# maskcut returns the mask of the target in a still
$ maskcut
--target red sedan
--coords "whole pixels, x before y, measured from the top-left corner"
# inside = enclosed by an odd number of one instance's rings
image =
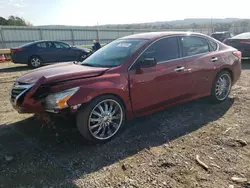
[[[11,101],[15,109],[21,113],[34,113],[46,116],[75,114],[78,128],[83,137],[93,142],[103,142],[109,140],[117,134],[126,119],[130,119],[164,109],[171,106],[200,98],[206,96],[210,96],[211,100],[215,102],[221,102],[227,99],[232,86],[239,79],[241,72],[241,52],[218,41],[208,36],[196,33],[178,32],[153,32],[128,36],[115,40],[102,48],[82,62],[65,63],[43,67],[18,78],[11,91]]]

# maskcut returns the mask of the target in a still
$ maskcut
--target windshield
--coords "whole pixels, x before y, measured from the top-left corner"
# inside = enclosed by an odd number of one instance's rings
[[[226,39],[227,35],[226,37],[226,34],[222,33],[218,34],[212,34],[212,37],[220,41],[224,41],[222,40]]]
[[[143,45],[149,40],[141,39],[123,39],[119,40],[119,39],[108,44],[102,48],[97,51],[81,63],[83,65],[97,67],[113,67],[118,66],[122,64],[135,52]]]

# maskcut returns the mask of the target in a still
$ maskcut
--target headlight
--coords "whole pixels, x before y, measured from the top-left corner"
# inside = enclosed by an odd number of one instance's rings
[[[75,87],[77,88],[74,88],[62,91],[63,92],[54,93],[47,96],[45,100],[45,109],[48,110],[62,109],[68,107],[67,101],[71,98],[71,96],[77,92],[79,88],[80,87]]]

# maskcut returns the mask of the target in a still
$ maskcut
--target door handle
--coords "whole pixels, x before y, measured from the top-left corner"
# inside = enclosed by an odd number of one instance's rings
[[[175,71],[175,72],[179,72],[185,69],[183,66],[180,66],[176,68]]]
[[[211,62],[215,62],[219,59],[216,57],[212,57],[211,60]]]

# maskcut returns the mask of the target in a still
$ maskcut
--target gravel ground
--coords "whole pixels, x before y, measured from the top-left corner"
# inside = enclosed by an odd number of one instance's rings
[[[32,115],[20,115],[12,109],[9,100],[9,91],[15,78],[30,70],[25,66],[17,66],[10,63],[0,64],[0,100],[1,104],[0,109],[0,187],[81,187],[85,188],[94,187],[102,188],[107,187],[140,187],[145,188],[149,187],[184,188],[200,187],[217,188],[250,188],[250,94],[250,64],[245,61],[241,78],[233,88],[229,99],[223,103],[216,105],[209,104],[203,99],[156,113],[152,115],[127,122],[122,133],[105,145],[90,146],[84,143],[80,135],[72,123],[65,121],[58,121],[57,124],[60,128],[61,143],[57,143],[53,131],[47,127],[40,129],[42,122]],[[196,160],[197,155],[207,167],[201,166]]]

